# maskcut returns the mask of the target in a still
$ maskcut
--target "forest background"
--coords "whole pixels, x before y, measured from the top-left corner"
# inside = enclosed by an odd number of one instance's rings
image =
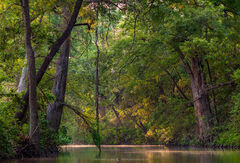
[[[240,29],[240,3],[236,0],[137,0],[69,0],[65,1],[61,0],[1,0],[0,7],[0,114],[0,158],[11,157],[22,154],[27,156],[28,149],[34,149],[30,156],[46,155],[60,145],[69,143],[80,144],[155,144],[188,145],[229,146],[240,146],[240,57],[239,53]]]

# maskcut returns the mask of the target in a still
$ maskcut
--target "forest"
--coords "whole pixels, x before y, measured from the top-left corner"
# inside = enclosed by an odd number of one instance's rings
[[[49,0],[1,0],[0,5],[0,131],[0,159],[22,157],[36,157],[49,156],[57,154],[61,145],[70,144],[95,144],[101,151],[101,144],[157,144],[183,146],[226,147],[236,148],[240,146],[240,1],[236,0]]]

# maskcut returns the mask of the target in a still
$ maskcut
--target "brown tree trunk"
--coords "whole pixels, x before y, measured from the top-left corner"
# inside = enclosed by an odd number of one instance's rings
[[[194,76],[190,77],[191,81],[192,93],[193,95],[194,105],[197,117],[198,117],[198,121],[199,129],[200,139],[204,141],[208,135],[208,131],[210,130],[211,126],[211,112],[209,98],[208,93],[206,89],[206,80],[201,59],[197,57],[193,58],[192,59],[192,69],[193,75]]]
[[[197,119],[198,119],[199,133],[199,137],[201,141],[206,141],[208,134],[209,131],[211,127],[211,112],[209,98],[207,90],[205,74],[203,68],[202,58],[200,56],[196,55],[193,57],[191,57],[191,67],[186,60],[184,55],[180,49],[179,47],[175,47],[175,49],[182,61],[184,65],[186,71],[190,79],[193,97],[194,106]]]
[[[82,4],[83,0],[77,0],[75,4],[75,7],[70,20],[66,29],[63,33],[56,41],[52,47],[49,54],[46,56],[36,76],[36,85],[37,83],[38,85],[47,69],[53,58],[56,54],[60,47],[63,43],[69,36],[76,22],[77,17]],[[19,107],[14,117],[14,118],[22,124],[26,115],[27,110],[28,106],[28,97],[29,91],[28,89],[26,93],[23,97],[23,102],[24,100],[25,104],[20,106]]]
[[[39,134],[38,117],[37,101],[36,82],[36,76],[35,59],[34,52],[31,43],[31,28],[30,24],[29,5],[29,1],[27,0],[23,0],[22,3],[22,12],[24,21],[25,33],[25,46],[27,59],[28,67],[28,78],[29,84],[28,82],[29,88],[29,99],[30,119],[30,127],[29,136],[30,144],[31,144],[35,147],[34,152],[37,155],[41,154],[40,153],[40,138]]]

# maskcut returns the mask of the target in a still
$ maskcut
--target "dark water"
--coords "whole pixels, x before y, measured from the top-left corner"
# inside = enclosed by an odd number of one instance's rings
[[[240,151],[236,150],[215,150],[207,149],[185,148],[167,148],[163,146],[103,146],[101,155],[99,155],[98,149],[92,146],[65,146],[62,153],[56,158],[27,159],[12,160],[4,161],[4,163],[51,163],[98,163],[118,162],[137,163],[240,163]]]

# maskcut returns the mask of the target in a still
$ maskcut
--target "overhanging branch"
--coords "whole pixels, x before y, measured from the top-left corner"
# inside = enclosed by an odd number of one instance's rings
[[[89,31],[91,28],[89,24],[87,23],[78,23],[80,24],[75,24],[74,27],[77,26],[87,26]]]

